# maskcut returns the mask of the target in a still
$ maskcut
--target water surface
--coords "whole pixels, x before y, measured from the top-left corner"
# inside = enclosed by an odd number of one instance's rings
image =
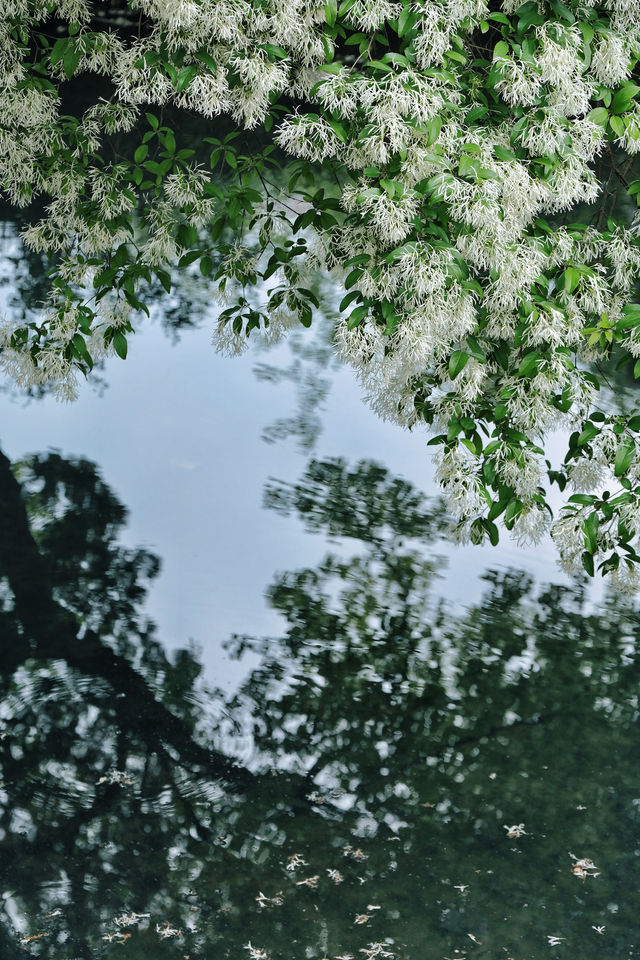
[[[214,355],[206,322],[171,344],[157,318],[133,339],[131,358],[109,363],[103,394],[87,388],[73,407],[1,397],[0,527],[0,894],[0,956],[74,960],[127,955],[133,958],[406,958],[629,958],[637,956],[640,789],[638,774],[638,610],[630,600],[592,596],[557,575],[548,546],[532,555],[514,548],[451,550],[422,437],[379,423],[362,403],[349,374],[326,363],[324,333],[307,355],[294,346],[233,361]],[[10,272],[4,302],[20,293],[18,277]]]

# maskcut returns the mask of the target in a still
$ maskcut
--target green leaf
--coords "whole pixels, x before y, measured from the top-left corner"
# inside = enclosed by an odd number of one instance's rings
[[[217,71],[217,63],[209,53],[203,48],[196,53],[198,60],[207,66],[213,71]]]
[[[504,41],[499,41],[495,46],[493,52],[493,59],[494,61],[499,58],[506,58],[509,54],[509,45]]]
[[[72,339],[72,343],[75,354],[92,368],[93,366],[93,362],[88,350],[83,336],[79,333],[75,333]]]
[[[597,426],[591,422],[587,422],[585,427],[578,437],[577,440],[577,446],[583,446],[592,439],[600,432]]]
[[[332,27],[336,24],[338,6],[337,5],[337,0],[326,0],[325,5],[325,20],[330,27]]]
[[[497,171],[490,168],[484,167],[478,167],[477,174],[480,179],[486,179],[501,180],[501,175]]]
[[[71,42],[68,37],[62,37],[56,41],[49,55],[49,58],[52,65],[56,64],[61,60],[62,60]]]
[[[430,146],[438,139],[442,125],[442,119],[436,115],[422,125],[421,129],[423,129],[427,135],[426,145]]]
[[[486,362],[487,358],[486,355],[480,346],[476,338],[469,334],[466,339],[468,348],[471,355],[475,359],[480,362]]]
[[[185,90],[197,74],[197,67],[194,65],[189,65],[180,71],[178,77],[178,81],[176,85],[176,93],[178,94]]]
[[[628,81],[614,95],[612,100],[611,107],[614,113],[624,113],[630,106],[632,101],[640,91],[640,86]]]
[[[493,149],[494,156],[498,159],[505,162],[509,161],[513,161],[517,160],[516,154],[514,152],[499,145],[495,145]]]
[[[128,347],[126,338],[120,331],[116,331],[113,338],[113,345],[117,354],[120,358],[125,359],[127,355],[127,351]]]
[[[451,418],[448,424],[447,441],[451,442],[462,432],[463,428],[459,420],[455,418]]]
[[[456,350],[451,355],[449,361],[449,375],[451,380],[455,380],[466,364],[469,358],[469,354],[465,351],[461,350]]]
[[[275,44],[270,43],[262,44],[262,48],[269,54],[270,58],[277,59],[285,59],[288,55],[287,51],[280,46]]]
[[[380,60],[370,60],[365,63],[365,66],[378,70],[385,73],[392,73],[393,71],[392,67]]]
[[[594,509],[583,522],[582,526],[586,548],[590,554],[596,554],[598,547],[598,539],[597,537],[599,525],[599,516]]]
[[[156,276],[161,283],[166,292],[169,294],[171,293],[171,281],[170,274],[166,271],[160,268],[154,268],[154,272]]]
[[[458,173],[460,177],[471,176],[477,178],[479,174],[478,160],[464,153],[460,158],[458,169]]]
[[[605,128],[606,128],[609,118],[609,111],[604,107],[597,107],[588,114],[588,119],[594,123]]]
[[[616,477],[620,477],[625,474],[635,457],[635,444],[632,438],[627,436],[622,441],[617,450],[614,463],[614,473]]]
[[[141,163],[145,159],[148,154],[149,150],[148,144],[143,144],[137,148],[134,154],[134,159],[135,163]]]
[[[564,288],[567,293],[572,293],[577,287],[581,277],[580,273],[574,266],[568,266],[565,271],[564,276]]]
[[[225,227],[226,219],[224,216],[220,216],[213,222],[210,233],[211,239],[214,244],[220,237]]]
[[[488,520],[495,520],[506,508],[508,504],[509,500],[495,500],[492,504],[488,514]]]
[[[519,33],[523,33],[530,25],[539,25],[545,22],[548,13],[540,13],[538,4],[532,0],[527,0],[529,1],[519,8],[517,12],[519,17],[517,28]]]
[[[155,176],[160,176],[164,173],[164,169],[162,165],[155,161],[151,160],[146,160],[143,167]]]
[[[568,502],[573,503],[584,505],[593,505],[596,499],[594,495],[580,494],[575,494],[570,496]]]
[[[594,563],[592,555],[586,551],[582,553],[581,559],[583,567],[587,573],[590,577],[594,577]]]
[[[497,546],[499,541],[499,532],[497,526],[490,520],[484,517],[483,521],[483,525],[488,535],[490,542],[493,546]]]
[[[533,376],[537,371],[538,366],[542,359],[541,355],[535,351],[533,351],[525,355],[520,364],[518,370],[518,376],[527,378]]]
[[[82,55],[79,45],[75,45],[68,49],[63,58],[63,66],[65,74],[69,79],[73,76],[80,61]]]
[[[611,571],[618,569],[620,560],[620,558],[618,554],[614,552],[600,565],[599,569],[604,576]]]
[[[346,278],[344,285],[347,290],[354,286],[363,274],[364,271],[360,268],[356,268],[349,273]]]
[[[367,315],[369,311],[369,306],[360,306],[353,310],[347,322],[347,329],[352,330],[361,323]]]
[[[319,308],[320,304],[318,299],[311,289],[303,287],[298,287],[298,291],[302,296],[307,298],[316,308]]]
[[[584,22],[580,22],[578,26],[583,35],[583,39],[585,46],[589,46],[593,40],[595,33],[594,29],[588,23]]]
[[[328,121],[329,125],[333,130],[338,138],[341,142],[346,143],[348,139],[347,134],[343,126],[337,122],[329,119]]]
[[[549,4],[558,18],[566,21],[571,24],[575,22],[575,17],[570,8],[561,0],[549,0]]]
[[[516,498],[517,499],[511,499],[506,508],[504,520],[507,529],[512,529],[515,521],[522,511],[523,507],[522,501]]]
[[[611,116],[609,122],[610,126],[613,131],[618,137],[622,137],[626,130],[626,125],[624,121],[621,117],[617,116]]]
[[[306,328],[310,327],[312,323],[312,312],[310,308],[306,304],[300,307],[299,316],[299,320],[302,325]]]
[[[347,294],[342,300],[339,306],[339,310],[342,311],[346,309],[354,300],[358,299],[361,295],[360,291],[354,290]]]
[[[202,251],[198,250],[193,251],[189,251],[180,258],[178,262],[178,267],[181,268],[189,265],[194,262],[202,256]]]
[[[398,27],[397,32],[399,37],[402,37],[411,30],[419,18],[419,14],[416,12],[411,10],[410,6],[404,6],[398,18]]]
[[[406,69],[410,68],[410,62],[407,57],[394,51],[391,51],[384,54],[381,61],[385,63],[397,64]]]

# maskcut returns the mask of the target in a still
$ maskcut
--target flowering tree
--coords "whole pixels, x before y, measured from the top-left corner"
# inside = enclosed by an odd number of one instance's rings
[[[599,407],[597,364],[612,359],[640,370],[640,305],[633,302],[640,273],[640,249],[633,214],[640,187],[632,172],[640,142],[640,87],[631,80],[640,48],[640,1],[629,0],[340,0],[129,0],[111,28],[88,0],[5,0],[0,28],[0,186],[11,204],[30,209],[23,243],[51,258],[51,290],[42,312],[2,329],[0,363],[21,385],[53,383],[62,397],[74,395],[75,376],[107,352],[126,356],[127,336],[152,280],[170,289],[172,266],[210,274],[224,303],[217,334],[219,346],[234,352],[252,335],[275,338],[294,322],[309,326],[318,303],[308,279],[318,269],[332,273],[346,289],[336,330],[336,349],[355,368],[376,412],[406,426],[428,423],[437,447],[437,471],[462,539],[498,541],[500,522],[522,543],[536,542],[550,524],[566,570],[599,568],[621,582],[632,580],[640,522],[640,416],[622,417]],[[174,119],[180,112],[234,125],[229,133],[180,144]],[[552,466],[540,444],[559,425],[570,435],[565,462]],[[547,501],[552,484],[571,494],[554,524]],[[74,84],[81,87],[85,105],[68,116],[65,107]]]

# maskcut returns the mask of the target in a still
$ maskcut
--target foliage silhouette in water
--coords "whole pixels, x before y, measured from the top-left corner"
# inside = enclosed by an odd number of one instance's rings
[[[143,613],[145,579],[158,563],[118,542],[126,512],[90,463],[49,455],[16,464],[19,486],[0,460],[2,516],[17,516],[16,527],[0,532],[2,670],[0,827],[10,854],[0,875],[22,929],[14,934],[7,918],[0,926],[3,957],[30,955],[55,960],[70,953],[104,956],[123,943],[134,956],[219,953],[232,958],[246,944],[275,958],[308,948],[317,956],[424,956],[425,930],[436,957],[464,949],[470,935],[488,950],[547,957],[548,938],[589,956],[595,935],[606,936],[615,955],[628,955],[638,925],[634,905],[627,896],[637,818],[636,711],[639,613],[630,602],[613,598],[585,613],[582,589],[550,586],[534,592],[530,578],[517,572],[487,574],[487,594],[467,611],[447,611],[433,590],[438,507],[375,465],[314,461],[296,486],[271,484],[270,501],[356,548],[352,556],[329,556],[314,568],[279,575],[269,593],[286,626],[277,638],[236,637],[233,646],[255,651],[261,659],[234,698],[205,690],[194,654],[167,657]],[[251,771],[233,759],[237,733],[255,742]],[[380,519],[369,531],[359,523],[374,489],[381,502]],[[347,516],[333,492],[349,483],[358,502]],[[31,553],[27,583],[21,582],[27,533],[43,564],[40,572]],[[47,622],[33,618],[26,597],[54,618],[57,634],[42,633]],[[423,536],[406,539],[414,516],[422,517]],[[132,783],[108,782],[112,771],[125,771]],[[56,604],[64,603],[65,621],[55,620]],[[284,901],[266,910],[257,898]]]

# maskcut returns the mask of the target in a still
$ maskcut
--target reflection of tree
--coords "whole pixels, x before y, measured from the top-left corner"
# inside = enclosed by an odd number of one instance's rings
[[[61,884],[76,910],[76,931],[101,912],[97,907],[114,886],[122,888],[124,900],[140,887],[139,871],[126,846],[137,837],[153,842],[145,858],[145,871],[166,865],[169,848],[209,834],[192,804],[186,786],[191,778],[233,780],[239,790],[252,778],[203,739],[198,730],[199,712],[189,697],[201,668],[191,653],[182,650],[170,662],[140,611],[146,582],[158,572],[157,559],[144,550],[127,550],[116,541],[126,513],[88,461],[68,461],[56,455],[34,457],[17,468],[20,484],[13,478],[7,458],[0,454],[0,507],[3,517],[0,563],[4,586],[2,690],[6,723],[2,767],[7,795],[1,811],[5,853],[11,865],[12,884],[27,900],[59,900]],[[110,780],[114,769],[139,782],[140,795],[132,796]]]
[[[2,888],[31,933],[49,935],[24,944],[32,955],[50,958],[99,956],[123,948],[100,937],[131,932],[125,948],[134,957],[237,955],[248,940],[277,958],[336,956],[391,937],[390,951],[405,958],[469,955],[547,957],[547,934],[567,937],[565,947],[586,958],[602,945],[592,926],[606,924],[606,953],[627,957],[636,916],[627,889],[635,867],[633,836],[637,830],[637,612],[618,600],[586,613],[581,589],[549,587],[537,593],[524,573],[489,573],[483,601],[457,615],[435,596],[434,579],[439,563],[430,546],[441,532],[441,508],[377,465],[313,462],[298,485],[270,484],[267,501],[282,513],[297,513],[309,528],[344,540],[318,567],[279,575],[268,595],[287,623],[280,638],[235,637],[231,647],[258,651],[262,661],[224,711],[218,694],[205,697],[194,653],[167,657],[141,613],[145,583],[158,572],[155,557],[117,542],[126,512],[90,463],[48,455],[15,466],[16,482],[5,457],[0,460],[3,667],[0,820],[3,835]],[[571,855],[594,858],[602,876],[582,879],[571,874]],[[0,925],[2,957],[18,956],[17,938]],[[152,915],[129,927],[115,927],[114,917],[133,911]],[[249,770],[226,758],[233,741],[250,759]],[[255,899],[259,892],[284,901],[261,910]],[[308,864],[287,872],[287,857],[297,852]],[[184,936],[160,939],[165,920]],[[509,838],[503,827],[522,823],[526,834]],[[338,870],[345,880],[336,885],[327,870]],[[371,916],[363,926],[353,923],[356,913]],[[317,875],[317,887],[300,882]]]
[[[113,715],[148,738],[153,748],[164,752],[169,745],[187,752],[189,760],[226,776],[233,768],[225,758],[199,746],[192,736],[195,719],[181,696],[201,669],[187,653],[181,653],[176,664],[172,666],[137,609],[145,595],[144,582],[158,574],[158,559],[144,550],[128,550],[117,543],[117,536],[127,514],[107,486],[99,479],[94,466],[86,461],[67,461],[55,454],[32,459],[18,468],[22,491],[13,476],[7,458],[0,454],[0,501],[6,521],[6,537],[0,546],[0,570],[4,571],[12,596],[17,639],[8,652],[7,666],[14,668],[28,657],[64,660],[69,667],[112,684],[124,698],[115,697],[111,707]],[[146,680],[129,663],[134,656],[139,659]],[[165,693],[166,704],[158,701],[152,692],[156,686]]]
[[[323,429],[321,414],[325,406],[331,387],[331,371],[339,365],[332,342],[335,328],[335,311],[332,307],[332,293],[317,275],[312,285],[321,305],[312,330],[293,330],[288,334],[286,346],[290,360],[284,366],[280,358],[256,364],[254,372],[258,380],[275,384],[289,382],[296,388],[296,406],[293,413],[277,418],[268,424],[263,432],[263,439],[270,443],[293,437],[300,449],[308,452],[313,449]]]
[[[340,462],[312,465],[305,480],[294,488],[272,487],[270,502],[297,513],[312,528],[359,537],[366,547],[354,558],[330,555],[316,568],[280,575],[268,595],[288,624],[282,638],[257,641],[237,637],[237,647],[255,649],[264,659],[234,703],[251,702],[255,739],[266,761],[298,770],[328,789],[345,789],[364,828],[376,835],[379,856],[389,828],[400,829],[403,873],[400,892],[383,882],[390,909],[406,910],[401,934],[419,954],[425,928],[449,951],[453,931],[462,950],[464,932],[474,932],[495,950],[535,936],[530,949],[544,952],[547,933],[571,936],[574,948],[586,955],[594,949],[591,926],[611,921],[606,904],[616,903],[620,954],[634,926],[624,884],[635,868],[626,840],[635,830],[638,791],[635,736],[638,672],[636,633],[640,622],[636,610],[614,599],[587,615],[582,589],[550,586],[536,595],[531,580],[522,573],[487,574],[489,589],[482,603],[457,616],[429,596],[432,565],[417,546],[404,545],[411,531],[432,540],[438,516],[422,510],[410,488],[363,464],[350,474]],[[570,853],[608,862],[602,876],[588,885],[572,875]],[[522,822],[534,838],[509,841],[503,827]],[[458,893],[442,881],[469,885],[474,894]],[[420,901],[422,928],[410,919]]]

